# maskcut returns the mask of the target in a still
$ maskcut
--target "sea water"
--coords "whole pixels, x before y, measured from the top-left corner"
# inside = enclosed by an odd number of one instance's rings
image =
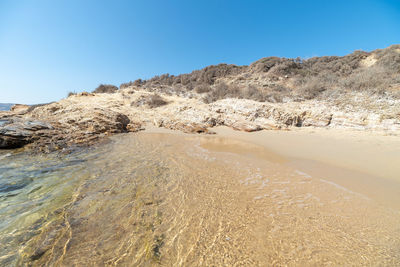
[[[290,167],[284,158],[272,154],[260,147],[224,138],[153,133],[115,135],[106,143],[67,154],[59,153],[34,155],[23,151],[0,151],[0,266],[36,265],[41,266],[99,266],[107,265],[130,266],[204,266],[215,265],[219,266],[314,265],[400,265],[400,213],[326,180],[322,177],[313,177],[301,170]]]

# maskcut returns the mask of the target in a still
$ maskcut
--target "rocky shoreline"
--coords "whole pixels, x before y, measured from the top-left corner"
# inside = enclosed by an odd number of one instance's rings
[[[154,105],[148,102],[155,94],[135,87],[128,87],[111,94],[103,93],[80,93],[50,104],[35,106],[16,105],[9,111],[0,111],[0,149],[11,149],[25,146],[33,151],[46,152],[57,150],[66,150],[75,146],[87,146],[99,141],[103,137],[117,133],[136,132],[144,129],[146,125],[150,123],[160,127],[182,131],[188,133],[198,133],[213,134],[212,127],[225,125],[236,130],[249,132],[263,130],[289,130],[293,128],[304,127],[344,128],[368,131],[381,131],[397,135],[400,131],[400,103],[385,103],[385,108],[365,109],[350,107],[341,107],[326,102],[314,100],[299,102],[275,103],[258,102],[253,100],[229,98],[206,104],[198,97],[191,95],[182,96],[172,95],[156,95],[162,100],[159,105]],[[378,103],[385,100],[369,100]]]

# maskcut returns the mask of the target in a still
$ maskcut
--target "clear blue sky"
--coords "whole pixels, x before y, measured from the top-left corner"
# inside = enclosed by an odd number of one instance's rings
[[[358,49],[371,50],[400,42],[400,1],[368,0],[353,1],[327,0],[312,1],[300,0],[251,1],[185,0],[102,1],[76,0],[34,0],[28,1],[0,0],[0,102],[40,103],[58,100],[66,96],[68,91],[91,91],[100,83],[118,84],[139,78],[147,78],[164,73],[177,74],[190,72],[208,65],[221,63],[248,64],[260,58],[268,56],[295,57],[307,57],[327,55],[344,55]]]

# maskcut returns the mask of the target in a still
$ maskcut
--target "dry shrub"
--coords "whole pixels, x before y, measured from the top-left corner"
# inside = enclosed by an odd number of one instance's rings
[[[392,94],[393,97],[398,98],[396,94],[393,94],[391,88],[396,84],[400,83],[400,76],[397,72],[390,69],[392,67],[391,65],[389,69],[380,65],[376,65],[360,71],[356,72],[348,77],[345,78],[340,81],[339,85],[343,88],[349,91],[357,91],[368,92],[372,94],[379,94],[381,95],[387,93]]]
[[[133,86],[133,82],[132,81],[128,81],[130,82],[120,84],[120,87],[118,88],[123,89]]]
[[[268,96],[265,91],[260,90],[256,87],[253,85],[249,85],[247,86],[241,90],[241,93],[240,98],[247,99],[256,100],[254,101],[264,102],[268,100]]]
[[[196,70],[191,73],[186,74],[182,74],[177,76],[166,74],[160,76],[156,76],[148,80],[142,81],[141,86],[148,90],[155,87],[165,86],[165,87],[178,93],[184,91],[190,91],[195,89],[195,91],[197,87],[203,87],[200,91],[207,87],[204,85],[213,85],[217,79],[225,77],[232,75],[238,75],[243,72],[246,68],[245,66],[240,66],[224,64],[215,65],[209,66],[200,70]]]
[[[137,100],[131,103],[131,106],[139,107],[140,106],[146,105],[150,108],[154,108],[166,105],[168,104],[168,102],[158,94],[151,94],[153,95],[148,95],[139,97]]]
[[[68,97],[78,94],[74,91],[70,91],[69,93],[68,91],[67,97]]]
[[[101,84],[92,92],[95,93],[115,93],[118,89],[118,87],[113,85],[107,84]]]
[[[148,80],[139,80],[121,85],[121,88],[132,86],[138,86],[150,92],[158,92],[164,94],[173,94],[185,96],[191,96],[187,93],[193,90],[202,95],[204,101],[208,103],[225,98],[242,98],[260,101],[280,102],[288,100],[300,101],[317,98],[326,98],[330,100],[338,96],[338,92],[347,93],[351,91],[364,92],[368,94],[383,94],[398,97],[398,91],[390,88],[397,88],[400,81],[400,45],[395,45],[388,48],[371,52],[356,51],[346,56],[332,56],[316,57],[305,60],[274,57],[263,58],[253,63],[249,66],[239,66],[224,64],[214,65],[186,74],[176,76],[167,74],[156,76]],[[374,65],[367,67],[360,63],[372,55],[377,61]]]
[[[304,77],[295,77],[296,90],[294,93],[295,96],[299,98],[308,100],[316,98],[322,94],[323,92],[336,86],[338,77],[336,75],[329,73],[322,73],[318,76]]]
[[[154,94],[149,97],[147,104],[150,108],[153,108],[163,106],[169,103],[163,98],[159,95],[158,94]]]
[[[302,67],[301,63],[293,59],[285,59],[280,64],[276,64],[274,67],[273,66],[269,72],[270,75],[279,76],[291,76],[297,74],[301,72]]]
[[[323,83],[319,83],[317,79],[314,79],[309,81],[302,87],[301,87],[297,90],[297,94],[300,98],[309,100],[317,97],[323,92],[327,89],[326,88]]]
[[[252,63],[249,67],[250,71],[256,73],[268,72],[270,69],[276,65],[280,64],[284,59],[277,57],[266,57],[268,58],[263,58],[257,61]]]
[[[211,89],[210,85],[206,84],[199,84],[201,85],[197,85],[195,88],[195,91],[200,94],[203,93],[207,93],[211,91]]]
[[[222,99],[229,98],[248,99],[260,102],[283,102],[283,99],[289,95],[290,95],[290,89],[286,87],[278,85],[267,88],[258,88],[253,85],[249,85],[240,87],[235,84],[228,84],[221,82],[214,86],[214,87],[203,99],[204,102],[209,103],[217,101]]]
[[[240,94],[240,90],[238,86],[236,85],[229,85],[224,82],[217,83],[214,87],[207,95],[203,100],[207,103],[215,102],[216,101],[221,99],[230,98],[239,98]]]
[[[120,86],[120,89],[122,89],[130,87],[141,87],[144,83],[144,81],[142,79],[138,79],[132,82],[132,81],[126,83],[122,83]]]

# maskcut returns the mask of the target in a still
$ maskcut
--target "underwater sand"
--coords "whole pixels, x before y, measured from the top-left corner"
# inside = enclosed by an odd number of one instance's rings
[[[0,160],[0,265],[69,266],[250,266],[287,265],[291,266],[352,265],[400,265],[400,212],[397,192],[399,185],[394,178],[385,179],[367,171],[363,172],[356,168],[346,168],[333,162],[287,154],[284,149],[278,154],[272,145],[257,143],[257,138],[248,141],[239,136],[224,137],[224,132],[214,136],[188,135],[150,129],[146,132],[118,135],[110,138],[110,142],[66,156],[44,155],[33,157],[23,153],[1,152]],[[371,189],[378,183],[381,193],[374,195]]]

